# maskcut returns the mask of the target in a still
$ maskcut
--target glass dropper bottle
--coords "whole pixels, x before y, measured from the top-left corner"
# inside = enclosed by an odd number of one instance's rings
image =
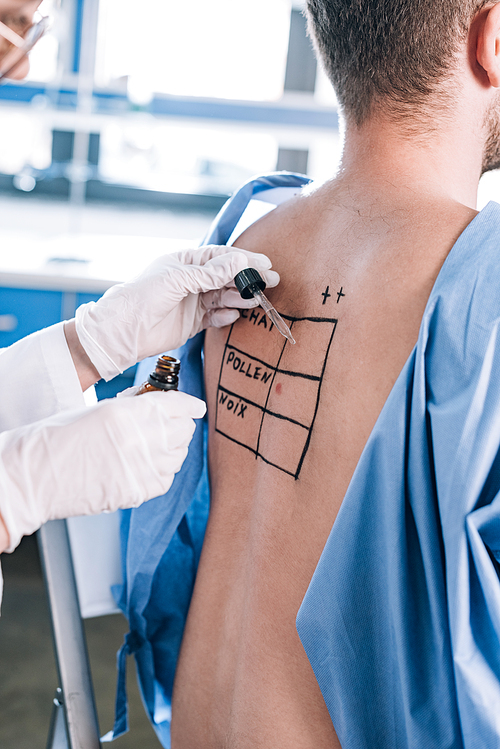
[[[150,392],[159,391],[177,390],[179,381],[180,361],[174,357],[167,355],[162,355],[157,361],[155,370],[151,373],[146,381],[139,388],[135,395],[139,395]]]

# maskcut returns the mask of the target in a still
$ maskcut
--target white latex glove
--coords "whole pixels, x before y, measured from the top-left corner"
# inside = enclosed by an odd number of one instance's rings
[[[98,301],[83,305],[77,309],[75,317],[78,338],[97,371],[107,381],[139,361],[178,347],[199,332],[209,326],[222,327],[235,321],[239,316],[238,308],[256,307],[255,299],[243,300],[234,285],[233,278],[244,268],[253,267],[261,272],[268,286],[275,286],[279,281],[278,274],[270,270],[271,262],[266,256],[228,247],[212,246],[170,254],[157,259],[134,281],[113,286]]]
[[[9,552],[15,548],[23,535],[31,534],[48,520],[73,516],[95,514],[120,508],[136,507],[146,500],[160,495],[167,491],[185,459],[195,428],[194,418],[202,418],[206,409],[205,402],[181,392],[171,391],[164,393],[150,393],[142,397],[106,400],[92,407],[66,411],[26,426],[0,434],[0,512],[10,537]]]

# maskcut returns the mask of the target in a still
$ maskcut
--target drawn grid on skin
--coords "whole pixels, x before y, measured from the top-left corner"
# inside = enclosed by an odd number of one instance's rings
[[[312,375],[304,373],[291,371],[279,368],[278,366],[275,367],[261,359],[252,355],[233,345],[226,341],[225,348],[243,355],[263,365],[269,369],[276,370],[277,373],[293,377],[299,377],[314,381],[320,381],[320,376]]]
[[[262,410],[262,406],[249,399],[242,396],[220,385],[219,386],[219,391],[240,400],[249,405],[251,405],[260,410]],[[285,416],[279,413],[272,411],[266,407],[264,410],[264,412],[276,418],[290,422],[307,430],[311,428],[290,417]],[[255,452],[253,448],[251,452]]]
[[[318,410],[321,390],[324,374],[329,353],[335,332],[337,323],[335,321],[325,355],[324,361],[319,383],[316,403],[315,410],[304,449],[297,469],[296,478],[297,479],[300,473],[301,468],[310,443],[311,436]]]
[[[233,329],[234,323],[230,326],[230,329],[224,348],[219,375],[219,378],[217,390],[216,406],[215,421],[215,427],[217,432],[218,409],[219,401],[219,390],[224,364],[226,360],[226,355],[228,347],[230,337]]]
[[[262,413],[262,417],[259,430],[256,452],[256,460],[259,455],[259,449],[261,437],[263,422],[265,417],[270,396],[276,375],[277,368],[278,368],[288,341],[285,339],[282,349],[280,353],[276,367],[273,374]],[[290,326],[290,331],[293,326],[293,321]]]
[[[234,346],[230,342],[233,325],[231,327],[225,345],[220,370],[217,391],[215,422],[215,431],[228,439],[253,453],[256,458],[260,457],[264,462],[291,476],[297,480],[299,476],[310,442],[311,436],[318,410],[322,384],[328,357],[338,321],[332,318],[295,318],[285,315],[281,315],[290,322],[290,329],[294,323],[305,321],[317,323],[327,323],[332,325],[332,330],[324,357],[320,376],[279,369],[279,365],[288,342],[284,341],[276,366],[271,365]],[[275,412],[267,408],[276,374],[284,374],[318,382],[318,391],[317,391],[314,411],[310,425],[306,426],[291,418]],[[268,459],[259,450],[263,424],[266,414],[294,424],[306,430],[308,435],[295,472],[290,471]],[[268,390],[264,407],[228,389],[221,384],[224,366],[227,362],[226,357],[229,350],[236,351],[263,364],[267,369],[272,371],[271,383]],[[254,407],[262,412],[258,434],[257,446],[254,448],[247,444],[226,433],[218,427],[219,417],[219,402],[221,391]]]

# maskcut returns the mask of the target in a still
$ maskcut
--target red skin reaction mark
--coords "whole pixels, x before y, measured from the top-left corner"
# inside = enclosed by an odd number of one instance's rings
[[[276,392],[279,396],[281,394],[282,390],[282,385],[283,384],[279,383],[276,386]]]

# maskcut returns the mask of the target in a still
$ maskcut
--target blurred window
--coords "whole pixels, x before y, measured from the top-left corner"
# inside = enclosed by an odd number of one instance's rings
[[[113,87],[132,79],[132,84],[149,92],[185,96],[270,101],[279,99],[283,95],[292,0],[188,0],[179,3],[172,0],[145,0],[139,5],[132,0],[101,0],[97,42],[96,83],[100,86]]]
[[[77,187],[87,180],[101,183],[107,196],[125,196],[124,187],[155,191],[218,196],[229,194],[252,175],[278,169],[306,172],[317,179],[328,179],[338,162],[341,144],[335,124],[319,125],[314,118],[321,108],[334,106],[331,89],[322,70],[317,68],[301,12],[304,0],[145,0],[139,4],[130,0],[43,0],[40,12],[54,18],[53,26],[32,52],[29,80],[4,86],[0,133],[10,147],[0,154],[0,174],[14,175],[16,188],[66,192],[70,181],[70,199],[76,201]],[[92,137],[91,169],[81,165],[89,150],[89,133]],[[63,157],[60,149],[62,138],[66,144]],[[173,105],[168,97],[180,97]],[[40,83],[38,93],[29,92]],[[91,98],[92,85],[97,95]]]
[[[101,129],[101,145],[100,175],[104,181],[132,184],[146,188],[171,192],[228,194],[256,173],[272,171],[276,167],[278,147],[275,137],[264,132],[254,131],[235,126],[184,121],[180,122],[160,120],[144,113],[130,118],[117,119]]]

